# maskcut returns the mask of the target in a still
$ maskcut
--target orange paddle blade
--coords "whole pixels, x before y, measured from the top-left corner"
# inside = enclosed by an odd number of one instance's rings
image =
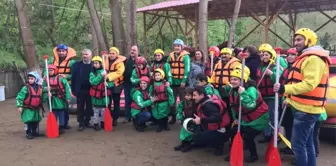
[[[274,141],[273,137],[272,137],[268,145],[264,158],[266,162],[268,162],[271,151],[274,147],[274,143],[273,139]]]
[[[243,143],[242,138],[240,132],[237,132],[237,133],[234,138],[231,149],[230,158],[230,165],[233,166],[243,166],[244,160]]]
[[[110,111],[108,108],[105,108],[104,117],[104,130],[108,132],[111,132],[113,129],[112,122],[113,122]]]
[[[48,138],[55,138],[59,136],[59,130],[55,115],[54,116],[53,112],[49,112],[48,118],[47,121],[47,126],[46,133]]]
[[[271,150],[268,161],[267,160],[268,166],[280,166],[282,165],[279,153],[277,147],[273,147]]]

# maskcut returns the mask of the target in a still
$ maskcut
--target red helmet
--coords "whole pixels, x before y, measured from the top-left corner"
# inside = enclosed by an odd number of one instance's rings
[[[48,66],[48,70],[52,69],[53,71],[54,69],[54,73],[57,74],[57,67],[55,65],[51,64],[49,65]]]
[[[209,51],[210,54],[212,51],[216,58],[217,57],[218,57],[220,52],[219,48],[216,46],[211,46],[208,51]]]
[[[296,48],[291,48],[287,50],[287,54],[293,54],[297,55],[298,53],[297,54]]]
[[[140,79],[140,81],[144,81],[148,83],[150,83],[150,78],[146,76],[142,76]]]
[[[143,57],[138,57],[136,60],[136,65],[141,65],[139,64],[146,65],[147,63],[147,62],[145,58]]]

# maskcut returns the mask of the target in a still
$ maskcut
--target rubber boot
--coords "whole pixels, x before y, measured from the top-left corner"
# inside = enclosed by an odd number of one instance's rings
[[[64,126],[59,126],[59,135],[61,135],[65,133]]]
[[[170,119],[169,123],[171,125],[176,123],[176,112],[175,114],[176,110],[176,107],[174,106],[175,107],[171,107],[171,112],[173,112],[171,117],[171,121]]]
[[[162,124],[163,119],[158,119],[157,122],[157,127],[156,132],[161,132],[163,129],[163,122]]]
[[[138,125],[137,124],[136,130],[139,132],[144,132],[144,124],[143,123]]]
[[[186,152],[190,151],[192,149],[192,145],[190,141],[186,141],[185,145],[182,149],[181,152],[185,153]]]
[[[175,147],[174,146],[174,151],[178,151],[182,150],[185,145],[185,141],[182,141],[181,144]]]
[[[100,128],[104,130],[104,122],[100,122]]]
[[[38,126],[39,128],[39,123],[37,122],[35,122],[32,127],[32,136],[37,137],[43,137],[44,135],[45,134],[41,134],[39,133],[39,129]]]
[[[100,129],[99,125],[98,124],[94,124],[94,129],[95,131],[99,131]]]
[[[29,139],[33,139],[34,137],[32,135],[32,128],[31,124],[27,124],[26,134],[26,138]]]
[[[163,129],[167,131],[170,131],[170,129],[168,125],[168,117],[164,118],[163,119]]]

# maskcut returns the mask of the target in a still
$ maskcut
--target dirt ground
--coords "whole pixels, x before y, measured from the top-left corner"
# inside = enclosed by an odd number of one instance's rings
[[[60,137],[55,139],[39,138],[31,140],[27,140],[24,135],[24,128],[19,115],[15,110],[15,100],[11,99],[0,103],[0,165],[7,166],[11,165],[15,166],[26,165],[47,165],[96,166],[114,165],[123,166],[154,166],[158,165],[165,166],[181,165],[190,166],[209,166],[230,165],[224,161],[224,156],[220,157],[216,157],[212,155],[212,149],[194,149],[190,152],[186,153],[178,152],[173,151],[173,147],[179,143],[178,136],[180,127],[178,124],[171,126],[172,131],[166,132],[156,133],[154,128],[150,127],[143,133],[139,133],[135,132],[131,124],[120,124],[110,133],[102,131],[96,132],[92,129],[87,129],[82,132],[77,131],[76,117],[72,115],[70,122],[73,128]],[[336,166],[336,146],[325,142],[321,142],[321,153],[318,162],[318,166]],[[266,144],[258,144],[259,157],[259,161],[253,164],[244,164],[247,166],[255,166],[266,165],[263,157],[265,150]],[[283,161],[283,165],[289,165],[290,156],[282,156]],[[44,133],[46,117],[40,125],[40,130]],[[227,143],[225,146],[225,157],[229,151]],[[280,144],[281,148],[285,145]]]

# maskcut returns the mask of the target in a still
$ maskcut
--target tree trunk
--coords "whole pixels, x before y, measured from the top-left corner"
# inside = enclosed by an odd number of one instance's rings
[[[208,46],[207,41],[208,17],[208,0],[201,0],[199,3],[199,36],[198,38],[199,42],[199,46],[200,50],[202,50],[206,58],[207,56],[208,58],[208,52],[207,48]]]
[[[241,4],[241,0],[236,0],[236,2],[233,15],[231,24],[230,28],[230,32],[229,36],[228,45],[226,46],[231,47],[232,47],[234,43],[233,44],[234,40],[234,36],[236,28],[236,25],[240,9]]]
[[[20,28],[19,28],[23,45],[24,53],[24,59],[27,65],[28,69],[28,71],[30,71],[34,70],[40,72],[39,64],[38,63],[36,51],[32,37],[32,33],[31,33],[29,17],[27,9],[24,1],[22,0],[15,0],[16,9],[17,11],[19,24]]]
[[[130,46],[137,44],[137,38],[136,15],[136,1],[134,0],[126,0],[126,36],[126,44],[127,42],[126,50],[128,50],[132,47]]]
[[[108,44],[105,42],[101,26],[97,13],[95,7],[93,0],[88,0],[88,7],[91,18],[92,23],[99,43],[99,47],[101,51],[107,51],[108,49]]]
[[[110,7],[112,18],[112,28],[114,39],[113,44],[120,50],[120,54],[123,55],[126,53],[126,49],[125,45],[126,45],[125,39],[125,35],[122,18],[121,11],[121,1],[119,0],[110,0]]]
[[[91,23],[90,27],[91,35],[92,39],[91,37],[92,43],[92,51],[93,55],[100,55],[99,50],[99,45],[98,41],[97,36],[92,23]]]

